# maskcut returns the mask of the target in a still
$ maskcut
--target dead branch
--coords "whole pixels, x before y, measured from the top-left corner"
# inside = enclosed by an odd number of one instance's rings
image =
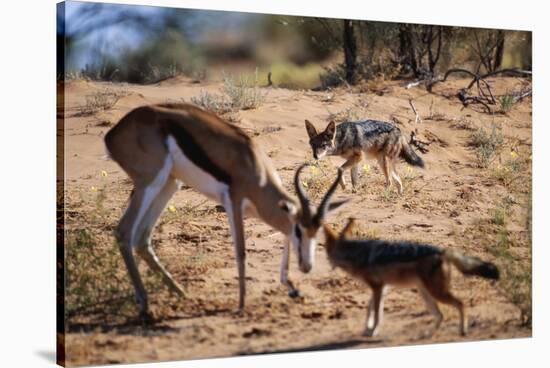
[[[430,145],[431,142],[424,142],[417,139],[415,131],[411,131],[409,144],[417,148],[422,154],[425,154],[430,151],[426,148],[426,147]]]
[[[419,81],[412,82],[406,85],[405,88],[408,89],[415,87],[425,82],[425,80],[417,80]]]
[[[483,105],[487,112],[491,114],[492,110],[489,105],[495,105],[497,101],[493,93],[490,85],[487,81],[486,78],[500,74],[512,74],[527,75],[531,76],[532,72],[515,68],[501,69],[502,70],[491,71],[481,75],[462,68],[454,68],[447,71],[442,78],[433,79],[433,80],[427,83],[426,88],[431,94],[434,84],[441,82],[445,82],[450,75],[456,73],[461,73],[470,75],[472,80],[467,87],[459,90],[457,96],[464,106],[465,107],[472,103],[477,103]],[[478,96],[468,96],[468,92],[475,84],[478,91]],[[530,95],[528,92],[525,96],[520,98],[520,99]]]
[[[415,114],[415,123],[422,122],[422,120],[414,104],[412,99],[410,97],[409,102],[409,103],[412,109]]]
[[[524,92],[519,94],[516,96],[514,96],[514,103],[521,101],[523,98],[527,97],[532,96],[532,89],[528,89],[528,90]]]

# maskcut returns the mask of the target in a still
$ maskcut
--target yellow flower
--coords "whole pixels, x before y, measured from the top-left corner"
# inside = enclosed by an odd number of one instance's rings
[[[91,186],[90,189],[90,191],[95,192],[97,192],[97,188],[95,186]]]
[[[308,186],[307,182],[303,181],[302,183],[305,188],[308,188]]]
[[[510,153],[510,154],[512,158],[515,158],[519,155],[514,151],[512,150]]]
[[[167,210],[172,213],[176,213],[177,211],[176,207],[172,205],[168,206]]]
[[[370,171],[370,166],[369,164],[365,164],[363,167],[363,171],[367,173]]]
[[[103,177],[107,177],[108,175],[108,173],[104,170],[101,171],[101,176]]]

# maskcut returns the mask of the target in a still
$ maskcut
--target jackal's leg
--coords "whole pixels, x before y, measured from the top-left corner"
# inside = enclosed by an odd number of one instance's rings
[[[367,312],[366,325],[365,332],[373,327],[374,323],[374,315],[373,311],[374,305],[374,296],[372,296],[370,300],[368,305]]]
[[[419,289],[422,296],[429,311],[436,319],[436,321],[434,329],[432,333],[433,334],[439,328],[441,323],[443,319],[443,316],[436,302],[428,290],[423,287],[420,287]]]
[[[284,243],[283,254],[280,271],[280,281],[283,285],[287,287],[288,291],[288,295],[291,297],[295,297],[299,296],[299,290],[295,288],[292,282],[288,277],[289,268],[290,246],[290,241],[288,237],[285,237]]]
[[[223,194],[223,202],[228,218],[230,225],[234,246],[238,269],[239,285],[239,311],[242,312],[244,308],[245,302],[246,287],[245,282],[245,247],[244,230],[242,212],[242,201],[234,198],[230,195],[229,191]]]
[[[347,158],[349,159],[340,167],[344,170],[349,169],[351,169],[352,185],[353,186],[355,186],[354,179],[353,169],[356,165],[357,167],[361,161],[363,156],[362,152],[354,152],[351,157]],[[345,189],[345,183],[344,176],[342,176],[340,182],[341,187],[342,185],[342,189]],[[356,182],[357,178],[355,178]]]
[[[359,175],[359,163],[358,163],[353,166],[352,167],[350,171],[352,186],[353,187],[355,188],[357,186]]]
[[[398,193],[401,194],[403,193],[403,186],[401,180],[396,171],[395,166],[395,161],[393,160],[391,160],[391,174],[392,178],[396,183],[398,187]]]
[[[388,188],[392,185],[391,184],[388,167],[387,165],[387,161],[385,156],[379,156],[377,159],[379,166],[381,170],[385,177],[385,184],[386,188]]]
[[[369,303],[369,310],[371,310],[368,314],[367,327],[364,333],[365,336],[375,336],[378,332],[379,328],[381,324],[383,310],[382,312],[380,308],[383,308],[383,286],[376,286],[372,287],[373,295],[372,300],[370,305]],[[372,313],[372,309],[374,310],[374,322],[371,327],[369,325],[370,313]]]
[[[184,297],[184,292],[180,285],[175,281],[172,276],[160,263],[151,245],[151,233],[157,221],[169,200],[178,189],[180,184],[173,178],[169,178],[164,186],[152,203],[145,215],[138,228],[138,234],[141,234],[137,246],[136,251],[154,272],[161,273],[163,281],[168,288],[179,295]]]
[[[446,288],[441,288],[436,290],[430,290],[434,298],[439,301],[446,304],[451,305],[456,308],[458,312],[460,317],[459,332],[462,336],[466,335],[467,331],[467,319],[465,315],[464,306],[462,302],[457,298]]]

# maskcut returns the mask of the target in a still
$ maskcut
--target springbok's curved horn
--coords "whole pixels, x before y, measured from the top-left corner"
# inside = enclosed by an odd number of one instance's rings
[[[327,211],[329,204],[330,197],[332,196],[336,189],[341,179],[343,173],[343,169],[338,168],[338,174],[336,179],[330,187],[321,202],[317,210],[314,220],[315,224],[321,224],[322,221]]]
[[[300,166],[297,170],[295,174],[294,182],[297,195],[301,205],[302,213],[306,219],[311,219],[311,213],[309,203],[309,201],[299,178],[301,171],[310,164],[306,163]]]

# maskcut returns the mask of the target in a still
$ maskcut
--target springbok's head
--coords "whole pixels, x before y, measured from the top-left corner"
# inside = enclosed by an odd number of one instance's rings
[[[313,267],[316,247],[316,235],[319,229],[323,224],[324,219],[327,213],[339,207],[349,200],[337,201],[329,204],[330,198],[335,191],[342,175],[342,170],[338,169],[338,175],[336,179],[325,194],[317,209],[312,208],[299,178],[301,171],[309,164],[304,164],[297,169],[294,179],[294,183],[299,202],[299,206],[287,201],[281,201],[280,207],[287,212],[292,224],[292,228],[291,232],[288,236],[298,260],[300,270],[305,273],[310,272]]]

